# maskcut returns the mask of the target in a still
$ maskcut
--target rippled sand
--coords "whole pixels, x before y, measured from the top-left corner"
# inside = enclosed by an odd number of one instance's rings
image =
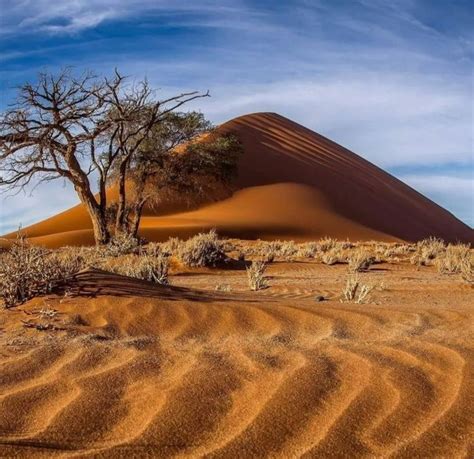
[[[202,271],[173,276],[174,288],[164,288],[100,273],[80,275],[71,289],[82,296],[56,296],[36,299],[20,308],[0,312],[0,457],[165,457],[169,456],[244,457],[473,457],[474,409],[474,290],[456,279],[441,277],[429,268],[418,271],[410,266],[381,266],[365,276],[384,285],[367,304],[340,303],[339,296],[345,277],[345,268],[303,263],[278,263],[270,267],[271,288],[260,292],[246,292],[245,271]],[[53,324],[56,329],[43,331],[24,327],[22,321]],[[52,307],[60,312],[52,319],[39,318],[37,310]],[[215,292],[216,284],[230,285],[231,292]],[[316,293],[329,300],[315,303]]]

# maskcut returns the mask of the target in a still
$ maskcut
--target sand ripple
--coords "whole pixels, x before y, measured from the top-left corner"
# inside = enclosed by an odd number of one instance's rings
[[[49,335],[36,332],[35,346],[5,346],[0,359],[0,448],[2,457],[60,456],[77,457],[197,457],[472,457],[474,393],[472,328],[465,329],[473,312],[424,307],[414,312],[409,309],[359,306],[337,303],[317,304],[302,297],[291,298],[285,293],[237,298],[201,294],[200,300],[172,298],[185,291],[169,289],[167,299],[131,296],[105,296],[52,301],[65,317],[80,310],[85,325],[76,327],[76,333]]]

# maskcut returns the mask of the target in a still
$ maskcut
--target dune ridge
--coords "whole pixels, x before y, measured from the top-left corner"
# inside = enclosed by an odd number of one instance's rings
[[[142,220],[141,234],[150,240],[161,241],[171,236],[189,236],[214,227],[223,235],[242,238],[283,239],[309,240],[325,236],[356,240],[413,241],[432,236],[440,237],[449,242],[474,242],[474,231],[445,210],[398,180],[362,158],[328,139],[275,113],[257,113],[239,117],[220,126],[217,132],[234,134],[242,141],[244,153],[239,163],[235,194],[229,198],[207,203],[184,211],[186,204],[177,197],[174,203],[160,210],[146,209]],[[93,244],[90,220],[83,206],[79,205],[23,230],[33,242],[51,247],[70,245]],[[8,239],[15,238],[15,233],[3,236]]]

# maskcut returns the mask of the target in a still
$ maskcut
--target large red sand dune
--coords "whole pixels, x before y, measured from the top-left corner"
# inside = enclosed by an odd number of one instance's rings
[[[187,236],[215,227],[220,234],[244,238],[277,238],[309,240],[327,235],[342,239],[363,240],[417,240],[430,236],[440,237],[448,241],[474,242],[474,231],[445,210],[398,180],[357,155],[326,138],[283,117],[273,113],[258,113],[240,117],[223,124],[219,130],[236,134],[243,144],[244,152],[239,165],[236,193],[230,198],[184,212],[181,206],[161,212],[147,210],[141,225],[142,235],[151,240],[163,240],[171,236]],[[36,242],[52,247],[93,243],[91,225],[85,209],[80,205],[24,229],[28,236]]]

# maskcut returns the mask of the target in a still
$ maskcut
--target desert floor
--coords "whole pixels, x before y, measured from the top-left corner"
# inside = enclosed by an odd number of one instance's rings
[[[339,300],[348,273],[345,265],[328,266],[309,261],[271,263],[268,272],[270,288],[255,293],[248,290],[245,269],[175,269],[171,276],[172,288],[102,273],[86,272],[75,279],[80,295],[53,295],[33,300],[19,307],[0,311],[0,457],[166,457],[170,456],[243,457],[474,457],[474,289],[455,276],[442,276],[432,267],[417,268],[409,264],[377,264],[360,277],[378,285],[365,304],[343,303]],[[315,301],[316,294],[326,297],[324,301]]]

